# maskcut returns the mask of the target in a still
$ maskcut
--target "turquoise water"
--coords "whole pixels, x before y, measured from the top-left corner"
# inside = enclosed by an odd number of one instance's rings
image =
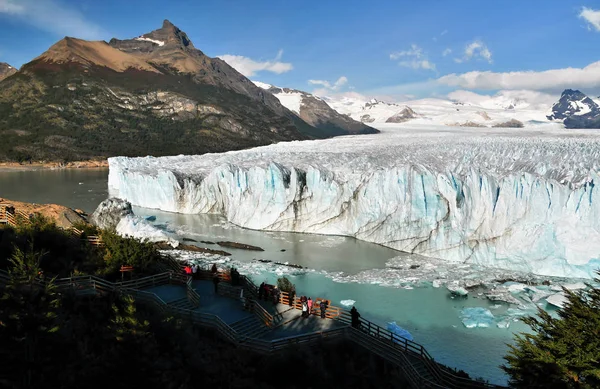
[[[344,237],[256,231],[242,229],[228,224],[220,217],[208,215],[181,215],[134,207],[136,214],[143,216],[157,216],[154,224],[180,238],[184,237],[198,241],[198,245],[219,249],[219,246],[200,244],[200,240],[212,241],[227,240],[263,247],[264,253],[226,248],[241,271],[251,274],[255,281],[275,282],[278,276],[285,274],[295,283],[299,294],[332,299],[332,304],[341,306],[341,300],[356,300],[355,306],[364,317],[385,327],[391,321],[410,331],[416,342],[421,343],[440,362],[498,384],[506,384],[506,377],[499,367],[507,350],[506,343],[512,342],[513,333],[526,330],[522,322],[512,322],[508,329],[495,327],[466,329],[460,321],[460,311],[466,307],[482,307],[490,309],[494,315],[502,315],[508,306],[494,304],[474,293],[466,298],[452,298],[446,289],[424,286],[411,288],[378,286],[381,280],[370,279],[360,283],[336,282],[340,275],[354,275],[369,269],[384,269],[388,261],[403,254],[388,248]],[[21,201],[58,203],[90,212],[107,196],[107,169],[87,170],[0,171],[0,197]],[[294,263],[312,270],[306,272],[259,262],[257,259]]]

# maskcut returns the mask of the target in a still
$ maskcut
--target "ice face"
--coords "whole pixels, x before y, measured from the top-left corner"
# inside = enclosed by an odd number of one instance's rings
[[[486,129],[405,127],[371,136],[351,136],[321,141],[290,142],[229,153],[153,158],[110,158],[109,193],[140,206],[184,213],[219,213],[232,223],[248,228],[351,236],[404,251],[451,261],[555,276],[591,278],[600,264],[600,203],[595,192],[600,162],[600,138],[595,132],[523,129],[518,132]]]

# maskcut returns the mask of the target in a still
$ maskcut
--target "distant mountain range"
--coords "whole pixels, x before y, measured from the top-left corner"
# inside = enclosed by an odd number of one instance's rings
[[[5,64],[0,67],[0,160],[78,160],[96,157],[153,155],[198,154],[239,149],[283,141],[320,138],[355,133],[372,132],[376,130],[347,118],[326,120],[327,115],[316,114],[311,124],[287,108],[272,94],[257,86],[220,59],[208,57],[195,47],[185,33],[165,19],[162,28],[132,39],[93,42],[67,37],[53,45],[50,49],[17,71]]]

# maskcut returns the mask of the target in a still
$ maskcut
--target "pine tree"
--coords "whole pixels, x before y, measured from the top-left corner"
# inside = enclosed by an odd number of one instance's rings
[[[523,321],[532,328],[532,333],[523,333],[515,336],[516,344],[510,347],[509,354],[503,358],[508,362],[501,368],[509,374],[511,386],[517,388],[600,388],[600,289],[591,287],[588,291],[573,292],[563,288],[567,301],[563,308],[558,309],[558,319],[538,308],[538,317],[527,317]],[[600,283],[600,279],[594,280]]]
[[[40,262],[45,253],[33,251],[33,242],[27,252],[16,248],[10,262],[12,266],[9,270],[10,280],[0,296],[0,343],[13,351],[10,355],[11,361],[6,361],[25,368],[21,376],[24,386],[31,386],[33,381],[33,373],[44,363],[38,345],[43,339],[59,330],[57,314],[60,303],[53,280],[45,282],[39,279],[40,269]]]

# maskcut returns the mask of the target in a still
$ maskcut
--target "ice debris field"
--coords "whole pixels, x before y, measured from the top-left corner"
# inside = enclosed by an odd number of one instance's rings
[[[600,265],[600,202],[595,190],[600,162],[600,137],[594,131],[568,130],[544,126],[512,130],[415,125],[399,127],[382,127],[382,134],[341,137],[319,141],[288,142],[241,151],[193,156],[126,158],[110,158],[109,189],[111,195],[125,199],[138,206],[182,213],[215,213],[240,226],[253,229],[301,232],[351,236],[407,252],[457,263],[513,270],[551,276],[591,278]]]

